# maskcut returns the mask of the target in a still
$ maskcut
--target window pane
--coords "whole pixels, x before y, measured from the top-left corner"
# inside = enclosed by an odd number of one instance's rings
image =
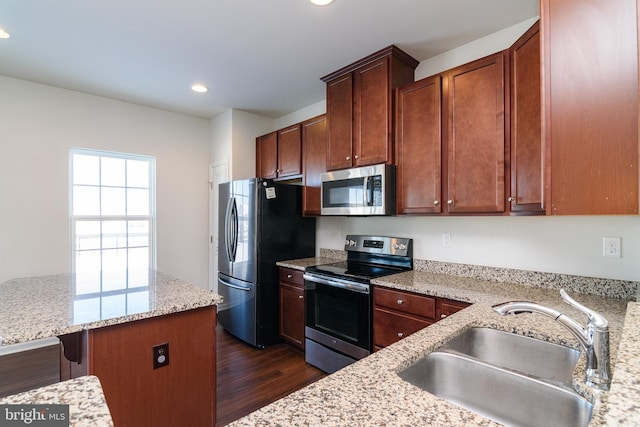
[[[131,247],[149,246],[149,221],[128,221],[128,246]]]
[[[101,157],[101,185],[106,186],[114,186],[125,187],[125,159],[117,158]]]
[[[129,249],[128,254],[128,262],[129,268],[128,272],[129,276],[129,287],[148,286],[149,264],[149,248],[144,247],[142,248]]]
[[[102,297],[102,320],[117,317],[122,316],[126,314],[126,295],[124,294]]]
[[[127,253],[126,249],[109,249],[102,251],[102,290],[104,291],[126,289],[127,285]]]
[[[148,311],[150,306],[149,303],[149,292],[148,291],[144,292],[133,292],[128,294],[127,303],[127,314],[133,314]]]
[[[127,189],[127,215],[149,215],[149,190],[145,189]]]
[[[100,212],[100,194],[99,187],[73,186],[73,215],[98,215]]]
[[[75,246],[76,250],[100,249],[100,240],[101,234],[100,225],[100,221],[77,221],[75,229]]]
[[[125,188],[112,188],[102,187],[102,198],[101,200],[102,204],[101,215],[125,215]]]
[[[89,251],[76,251],[75,261],[76,293],[77,295],[101,291],[100,290],[101,276],[100,277],[101,263],[101,250],[93,250]]]
[[[78,324],[81,323],[85,323],[100,320],[100,298],[92,298],[90,299],[85,299],[75,300],[73,305],[74,313],[73,312],[74,323]]]
[[[127,160],[127,186],[132,187],[149,188],[149,162],[145,161]]]
[[[127,246],[126,225],[126,221],[104,221],[102,224],[102,246],[104,249],[111,248],[123,248]]]
[[[95,156],[74,154],[72,159],[73,167],[73,184],[99,185],[99,157]]]

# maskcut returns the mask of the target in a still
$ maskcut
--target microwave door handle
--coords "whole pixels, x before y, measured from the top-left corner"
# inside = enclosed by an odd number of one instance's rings
[[[369,206],[373,206],[374,201],[373,203],[374,188],[372,178],[374,177],[368,176],[366,179],[366,205]]]
[[[371,198],[369,193],[369,189],[370,185],[369,182],[370,178],[369,176],[365,176],[363,182],[363,192],[364,206],[370,206],[371,204]]]

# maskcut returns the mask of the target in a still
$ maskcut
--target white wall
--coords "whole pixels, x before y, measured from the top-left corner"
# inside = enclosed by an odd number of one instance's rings
[[[209,121],[85,94],[0,76],[0,257],[0,282],[16,277],[63,273],[69,272],[70,239],[69,226],[68,163],[70,146],[156,156],[157,214],[157,269],[204,287],[208,286],[207,266],[208,243],[208,165],[211,135]]]
[[[326,99],[316,103],[279,118],[275,119],[275,129],[281,129],[294,124],[299,123],[310,118],[326,113]]]
[[[256,137],[266,134],[274,130],[274,120],[272,119],[239,110],[233,110],[232,121],[232,138],[233,142],[232,157],[232,170],[231,179],[241,179],[256,177],[256,153],[255,149],[256,143]]]
[[[419,64],[414,73],[416,80],[431,76],[441,72],[489,55],[508,48],[538,20],[538,18],[532,18],[499,31],[464,45],[423,61]]]
[[[530,217],[447,217],[443,216],[419,217],[398,216],[389,218],[377,217],[356,218],[322,217],[317,220],[317,248],[343,249],[344,235],[349,234],[367,234],[409,237],[414,239],[414,257],[420,259],[558,273],[626,280],[640,281],[640,216],[570,216]],[[603,236],[622,236],[622,258],[603,258]],[[442,242],[442,233],[451,233],[451,247],[445,247]]]

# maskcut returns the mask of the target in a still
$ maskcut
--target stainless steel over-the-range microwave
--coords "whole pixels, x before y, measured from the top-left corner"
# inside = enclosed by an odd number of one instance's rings
[[[321,215],[327,215],[395,215],[395,166],[383,164],[328,172],[321,175]]]

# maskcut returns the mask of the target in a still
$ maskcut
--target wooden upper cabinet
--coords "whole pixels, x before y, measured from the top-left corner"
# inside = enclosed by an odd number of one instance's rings
[[[272,179],[277,177],[278,162],[277,153],[277,132],[272,132],[270,133],[256,138],[256,176],[259,177]]]
[[[510,148],[511,168],[510,191],[508,195],[508,205],[512,213],[544,214],[543,160],[541,120],[542,116],[541,97],[541,75],[539,23],[535,23],[510,49],[510,113]]]
[[[278,145],[278,177],[287,177],[295,175],[299,175],[302,173],[301,158],[301,126],[298,124],[282,129],[277,132]]]
[[[348,168],[352,166],[352,147],[353,131],[352,127],[353,113],[353,79],[351,74],[338,77],[334,80],[327,82],[327,113],[330,117],[327,124],[328,133],[327,138],[327,144],[326,161],[328,170]]]
[[[550,164],[548,180],[550,202],[545,205],[550,214],[637,214],[639,206],[638,188],[639,184],[638,163],[639,156],[638,123],[638,40],[636,0],[601,1],[597,0],[541,0],[541,15],[543,48],[544,132]]]
[[[446,133],[447,159],[447,205],[449,213],[504,213],[505,141],[504,89],[505,85],[504,60],[503,53],[498,53],[462,66],[448,72],[443,77],[443,92],[446,99],[444,105],[447,110],[444,114],[447,121]]]
[[[301,175],[302,171],[301,130],[300,124],[296,124],[288,127],[256,138],[256,176],[271,179],[293,177]]]
[[[392,93],[389,82],[389,66],[390,58],[386,57],[370,64],[354,72],[354,108],[355,114],[353,126],[354,131],[353,156],[353,166],[362,166],[388,162],[393,160],[391,151],[392,145],[390,136],[392,124]]]
[[[397,165],[396,188],[397,214],[442,213],[441,190],[441,139],[441,77],[437,75],[396,89],[396,159]]]
[[[415,67],[419,64],[416,60],[395,46],[390,46],[322,78],[327,84],[327,170],[333,170],[382,163],[393,163],[393,129],[392,94],[394,88],[413,81]]]
[[[301,124],[302,134],[303,179],[303,190],[302,199],[303,207],[302,212],[304,216],[321,215],[320,189],[321,185],[321,174],[326,172],[327,146],[326,115],[322,115],[311,119],[307,120]]]

